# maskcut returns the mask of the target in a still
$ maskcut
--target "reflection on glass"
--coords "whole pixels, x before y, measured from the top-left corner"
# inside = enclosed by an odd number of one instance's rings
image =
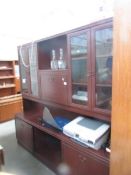
[[[77,104],[86,105],[88,104],[88,100],[87,83],[87,47],[88,49],[87,40],[87,34],[85,33],[86,34],[77,35],[72,37],[71,40],[71,47],[72,71],[72,102]]]
[[[30,71],[31,85],[31,89],[32,95],[37,96],[38,96],[38,82],[37,73],[37,69],[36,54],[36,47],[37,46],[33,45],[32,46],[29,50],[29,57],[30,67]]]
[[[21,82],[21,87],[23,92],[28,92],[28,84],[27,79],[26,72],[28,68],[29,63],[28,62],[28,57],[27,50],[25,48],[21,48],[19,49],[20,61],[20,68]]]
[[[105,29],[96,31],[96,68],[96,106],[99,108],[111,110],[111,103],[112,85],[112,28],[107,28],[109,29]]]

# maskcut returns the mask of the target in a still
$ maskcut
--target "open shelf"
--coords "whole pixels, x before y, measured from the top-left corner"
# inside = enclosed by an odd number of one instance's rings
[[[38,43],[38,68],[41,70],[47,69],[51,69],[52,52],[53,49],[55,52],[55,60],[58,61],[60,57],[60,48],[64,49],[63,50],[64,59],[66,60],[67,56],[67,48],[66,44],[67,40],[66,35],[61,35],[63,36],[54,37],[56,38],[51,38],[47,40],[44,40]],[[67,61],[66,64],[67,65]],[[67,67],[69,66],[65,66]]]
[[[12,88],[15,87],[15,84],[9,84],[11,85],[0,86],[0,89]]]
[[[13,68],[7,67],[8,68],[0,67],[0,71],[3,70],[13,70]]]
[[[0,79],[10,79],[11,78],[12,79],[16,77],[14,76],[1,76]]]
[[[18,64],[16,60],[0,60],[0,91],[1,89],[0,97],[1,97],[7,96],[14,95],[17,93],[16,90],[16,80],[17,78],[15,72],[15,65]]]

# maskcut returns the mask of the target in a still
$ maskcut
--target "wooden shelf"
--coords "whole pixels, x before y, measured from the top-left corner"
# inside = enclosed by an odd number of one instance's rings
[[[12,78],[12,79],[16,77],[14,76],[1,76],[0,79],[8,79]]]
[[[3,70],[1,71],[6,70],[13,70],[13,68],[4,68],[0,67],[0,70]]]
[[[87,60],[87,56],[74,57],[73,55],[72,59],[73,61],[78,60]]]
[[[96,58],[106,58],[110,56],[111,55],[96,55]]]
[[[72,85],[76,85],[83,86],[87,86],[87,83],[74,82],[72,82]]]
[[[15,74],[15,65],[18,65],[17,61],[13,60],[0,60],[0,91],[1,89],[0,97],[10,96],[11,95],[15,95],[17,92],[16,88],[17,88],[16,82],[16,78],[17,78]]]
[[[103,87],[112,87],[112,85],[110,84],[98,83],[100,84],[96,84],[96,86]]]
[[[0,86],[0,89],[12,88],[15,87],[15,84],[11,84],[11,85]]]

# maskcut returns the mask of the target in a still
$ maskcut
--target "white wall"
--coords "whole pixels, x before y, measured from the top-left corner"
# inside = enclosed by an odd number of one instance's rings
[[[91,0],[93,1],[87,0],[10,0],[12,1],[6,0],[0,0],[0,55],[0,59],[17,59],[17,46],[34,40],[39,39],[62,32],[78,27],[82,26],[94,21],[112,16],[113,16],[113,0]]]

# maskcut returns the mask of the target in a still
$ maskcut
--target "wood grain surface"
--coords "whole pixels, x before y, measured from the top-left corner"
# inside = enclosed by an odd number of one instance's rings
[[[131,19],[131,1],[129,0],[116,0],[114,10],[115,14],[114,19],[114,51],[113,68],[113,87],[112,116],[111,149],[111,162],[110,175],[130,175],[131,173]]]

